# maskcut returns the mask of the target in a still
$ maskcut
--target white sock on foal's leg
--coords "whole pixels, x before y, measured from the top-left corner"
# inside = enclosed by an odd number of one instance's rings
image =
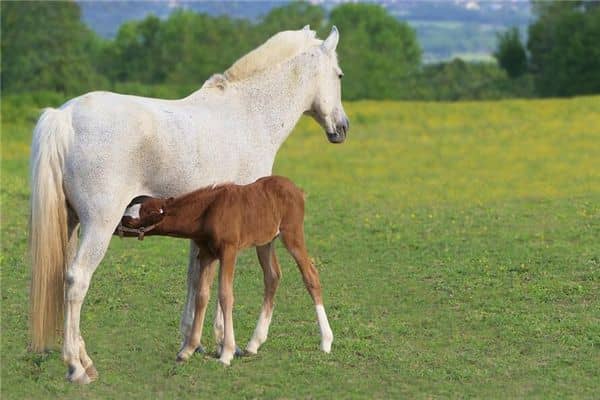
[[[271,320],[272,316],[272,309],[268,311],[263,308],[260,315],[253,335],[246,348],[247,353],[256,354],[260,346],[266,341]]]
[[[330,353],[333,340],[333,334],[329,324],[325,310],[323,304],[316,304],[316,310],[321,337],[321,350],[327,353]]]

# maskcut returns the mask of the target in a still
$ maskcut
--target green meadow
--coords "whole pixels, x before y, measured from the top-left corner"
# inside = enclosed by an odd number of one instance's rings
[[[283,272],[269,337],[257,356],[236,358],[228,369],[216,361],[212,334],[213,296],[205,324],[203,344],[210,351],[180,366],[174,362],[180,343],[179,320],[184,301],[188,244],[182,240],[152,237],[142,241],[115,238],[94,277],[83,309],[81,331],[100,375],[95,383],[84,387],[67,384],[60,351],[36,354],[28,352],[28,294],[29,266],[27,261],[28,161],[31,132],[42,105],[60,105],[57,95],[49,104],[33,97],[8,96],[2,100],[1,255],[1,399],[293,398],[343,399],[440,398],[598,398],[600,388],[600,97],[549,100],[443,103],[361,101],[345,104],[352,127],[344,145],[330,145],[316,123],[304,117],[279,153],[273,172],[290,177],[307,192],[306,234],[308,247],[320,271],[326,307],[335,338],[331,355],[321,353],[314,309],[291,257],[278,245]],[[237,342],[244,347],[253,331],[262,301],[262,274],[252,249],[240,256],[236,269],[234,322]]]

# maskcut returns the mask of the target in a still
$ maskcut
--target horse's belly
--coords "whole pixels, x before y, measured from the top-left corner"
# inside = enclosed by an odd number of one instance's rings
[[[69,177],[74,188],[79,191],[84,185],[91,194],[94,190],[124,192],[135,195],[176,196],[209,185],[227,182],[248,183],[270,172],[274,156],[266,156],[255,151],[249,152],[236,130],[235,122],[222,122],[211,109],[203,110],[192,109],[184,105],[145,99],[132,100],[131,96],[105,94],[88,94],[70,105],[75,132],[75,141],[67,164],[71,165]]]

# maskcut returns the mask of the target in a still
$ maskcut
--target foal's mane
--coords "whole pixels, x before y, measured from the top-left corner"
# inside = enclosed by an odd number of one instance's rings
[[[223,89],[228,82],[234,82],[243,80],[252,76],[268,68],[282,63],[290,59],[312,47],[320,44],[323,42],[315,37],[316,32],[306,29],[300,30],[284,31],[277,33],[260,46],[240,58],[228,69],[222,74],[216,74],[210,77],[201,88],[208,88],[217,87]]]

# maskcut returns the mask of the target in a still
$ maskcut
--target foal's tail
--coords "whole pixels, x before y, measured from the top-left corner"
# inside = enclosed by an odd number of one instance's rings
[[[31,153],[30,167],[31,191],[29,237],[29,244],[32,269],[30,298],[31,350],[41,351],[54,344],[63,319],[64,291],[64,280],[68,239],[67,205],[63,185],[63,169],[65,156],[73,135],[70,112],[54,109],[45,109],[34,130]]]

